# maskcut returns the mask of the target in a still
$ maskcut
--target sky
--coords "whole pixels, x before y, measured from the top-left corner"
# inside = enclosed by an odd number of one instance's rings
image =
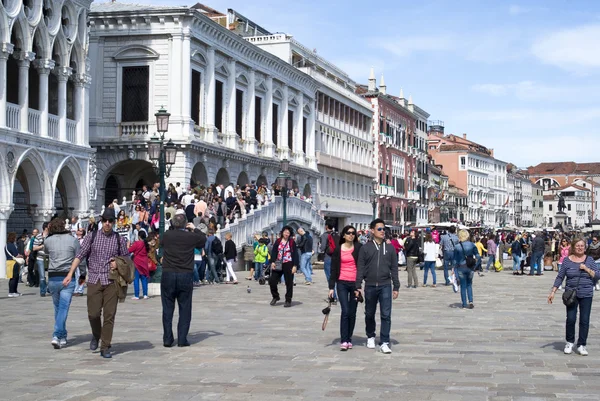
[[[600,0],[550,0],[528,1],[478,0],[422,0],[418,2],[402,0],[382,0],[371,2],[349,0],[202,0],[204,4],[224,12],[230,7],[272,32],[286,32],[307,47],[317,49],[318,54],[347,72],[357,83],[367,83],[370,68],[374,67],[378,82],[384,73],[388,94],[399,95],[401,87],[406,97],[412,95],[414,103],[429,113],[430,119],[445,121],[445,133],[467,134],[468,138],[494,150],[495,158],[523,167],[554,161],[600,162],[600,20]],[[194,5],[183,0],[137,0],[145,4]]]

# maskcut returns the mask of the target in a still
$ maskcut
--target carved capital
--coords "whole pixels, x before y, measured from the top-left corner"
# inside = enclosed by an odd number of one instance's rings
[[[58,67],[54,69],[56,75],[59,81],[67,81],[70,76],[71,76],[73,71],[72,68],[68,67]]]
[[[33,66],[37,69],[39,74],[42,75],[48,75],[55,66],[55,61],[50,59],[39,59],[33,61]]]
[[[14,49],[14,45],[10,43],[0,43],[0,59],[8,59],[8,57],[12,54]]]
[[[82,87],[89,88],[91,84],[92,80],[91,76],[87,74],[76,74],[71,78],[76,86],[80,86]]]
[[[18,60],[19,66],[28,68],[30,66],[30,62],[34,60],[35,60],[35,53],[31,52],[18,52],[13,54],[13,57]]]
[[[12,205],[4,205],[0,206],[0,220],[8,220],[11,214],[14,210],[14,205],[10,204]]]

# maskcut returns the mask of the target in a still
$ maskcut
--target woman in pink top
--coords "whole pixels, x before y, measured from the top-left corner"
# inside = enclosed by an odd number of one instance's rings
[[[143,298],[148,300],[148,287],[149,267],[148,254],[150,245],[146,240],[146,233],[143,231],[139,231],[138,236],[139,240],[134,242],[128,249],[128,253],[133,254],[133,261],[136,268],[134,278],[134,293],[133,300],[139,300],[139,281],[143,282],[142,283]]]
[[[356,229],[353,226],[349,225],[342,229],[339,244],[341,245],[335,249],[331,257],[331,273],[329,281],[329,298],[334,297],[334,290],[337,286],[337,294],[341,308],[340,331],[341,342],[340,351],[346,351],[352,348],[352,336],[355,325],[357,305],[357,299],[354,293],[356,284],[357,264],[358,256],[361,245],[357,237]]]

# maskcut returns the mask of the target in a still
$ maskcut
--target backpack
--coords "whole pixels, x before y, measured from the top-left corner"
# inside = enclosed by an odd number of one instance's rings
[[[223,252],[223,248],[222,243],[218,237],[215,237],[215,238],[211,244],[211,252],[215,255],[221,255]]]
[[[327,245],[325,252],[329,255],[331,256],[333,253],[336,247],[334,238],[333,234],[329,234],[328,236]]]

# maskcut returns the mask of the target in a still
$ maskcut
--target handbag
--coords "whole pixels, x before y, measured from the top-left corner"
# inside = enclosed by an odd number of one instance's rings
[[[148,266],[149,272],[152,272],[157,270],[157,266],[155,262],[151,259],[148,259]]]
[[[11,279],[13,278],[13,274],[15,263],[15,261],[13,260],[7,260],[6,263],[6,277],[7,279]]]
[[[443,261],[438,257],[437,259],[436,257],[435,266],[437,268],[442,268],[443,266]]]
[[[278,258],[275,262],[275,267],[271,270],[278,271],[282,271],[282,260],[280,259],[278,254]],[[289,240],[284,247],[281,253],[281,258],[283,258],[285,253],[286,248],[289,248]]]
[[[580,273],[575,288],[570,289],[566,288],[562,295],[563,304],[568,307],[569,307],[573,305],[577,302],[577,291],[582,273]],[[587,256],[586,259],[583,263],[587,262]]]
[[[469,255],[467,256],[462,242],[460,242],[460,245],[463,251],[464,256],[465,254],[465,259],[467,267],[472,270],[475,269],[476,265],[476,261],[473,255]]]
[[[6,254],[7,252],[9,256],[12,257],[13,261],[22,266],[26,265],[25,264],[25,259],[20,257],[17,257],[13,255],[9,252],[7,247],[5,245]]]

